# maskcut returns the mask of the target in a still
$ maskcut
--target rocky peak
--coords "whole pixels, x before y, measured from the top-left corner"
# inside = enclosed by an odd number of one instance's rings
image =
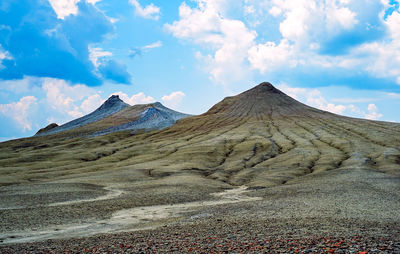
[[[119,95],[113,95],[107,99],[101,106],[99,109],[109,109],[115,107],[120,107],[122,105],[126,104],[126,103],[122,101],[119,97]]]

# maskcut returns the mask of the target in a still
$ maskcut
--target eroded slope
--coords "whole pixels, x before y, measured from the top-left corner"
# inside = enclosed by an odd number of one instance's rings
[[[136,135],[124,132],[90,139],[50,140],[41,137],[8,142],[1,144],[1,164],[2,184],[72,178],[96,176],[100,174],[128,172],[143,180],[150,180],[173,175],[190,174],[207,179],[212,179],[233,185],[268,186],[285,183],[297,179],[302,176],[335,169],[365,169],[384,172],[393,175],[400,175],[400,124],[364,120],[344,117],[311,108],[292,99],[281,92],[268,83],[264,83],[237,96],[226,98],[202,115],[183,119],[173,126],[165,130]],[[113,116],[100,121],[103,125],[114,124]],[[124,115],[127,109],[116,114]]]

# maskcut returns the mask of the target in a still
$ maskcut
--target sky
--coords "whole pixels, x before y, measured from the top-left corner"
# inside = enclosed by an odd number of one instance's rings
[[[1,0],[0,5],[0,141],[31,136],[50,123],[62,124],[91,112],[101,105],[110,95],[115,94],[131,105],[159,101],[168,107],[185,113],[201,114],[227,96],[235,95],[267,80],[292,97],[308,105],[342,115],[373,120],[400,122],[400,17],[399,2],[394,0],[170,0]]]

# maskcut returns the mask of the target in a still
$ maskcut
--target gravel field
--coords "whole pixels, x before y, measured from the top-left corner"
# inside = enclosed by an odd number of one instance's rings
[[[384,253],[400,253],[400,235],[398,230],[394,230],[392,225],[369,225],[359,228],[359,221],[323,221],[319,218],[313,218],[301,223],[290,220],[254,220],[240,221],[224,218],[214,218],[188,223],[190,224],[165,226],[161,229],[119,234],[105,234],[94,237],[63,240],[50,240],[42,242],[4,246],[0,247],[1,253],[172,253],[259,253],[264,252],[277,253]],[[329,233],[325,232],[327,224],[329,224]],[[308,234],[298,234],[307,230]]]
[[[50,240],[0,245],[1,253],[147,253],[167,252],[178,253],[186,252],[201,253],[222,252],[239,253],[243,252],[326,253],[357,253],[366,251],[370,253],[400,253],[400,224],[399,179],[386,177],[383,173],[360,170],[345,170],[338,172],[329,172],[315,176],[304,177],[302,181],[269,188],[249,189],[239,193],[239,197],[257,197],[257,199],[234,203],[224,203],[191,207],[175,211],[167,217],[154,218],[150,216],[140,224],[133,224],[130,229],[140,231],[102,234],[77,237],[67,235]],[[116,202],[125,200],[123,195],[115,199],[98,201],[92,203]],[[217,194],[208,199],[216,201],[230,199]],[[194,202],[183,202],[179,206],[185,206]],[[73,209],[66,205],[65,209]],[[359,180],[362,174],[364,180]]]

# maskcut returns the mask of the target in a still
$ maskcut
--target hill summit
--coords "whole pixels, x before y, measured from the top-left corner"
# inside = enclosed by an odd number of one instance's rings
[[[130,104],[127,104],[120,99],[119,95],[112,95],[98,108],[99,112],[101,110],[114,110],[119,111],[119,110],[124,108]]]
[[[142,130],[144,131],[157,130],[169,127],[182,118],[188,117],[189,115],[172,110],[164,106],[159,102],[147,104],[140,104],[132,106],[126,103],[117,95],[112,95],[98,108],[91,113],[60,126],[53,124],[39,130],[36,135],[40,136],[60,133],[60,136],[68,137],[87,136],[92,137],[116,132],[129,130],[134,132]]]
[[[214,114],[224,114],[232,116],[263,117],[280,115],[284,115],[288,116],[293,115],[303,115],[318,112],[322,112],[299,102],[296,100],[288,96],[268,82],[264,82],[236,96],[227,97],[219,103],[212,107],[205,115]]]
[[[81,127],[100,120],[105,118],[125,108],[131,106],[120,99],[118,95],[113,95],[107,99],[101,106],[91,113],[62,125],[52,128],[47,131],[38,132],[37,135],[47,135],[62,132]]]

